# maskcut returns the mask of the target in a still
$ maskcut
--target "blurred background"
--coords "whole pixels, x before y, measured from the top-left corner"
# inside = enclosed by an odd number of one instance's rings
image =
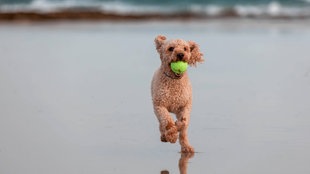
[[[236,1],[232,0],[183,0],[179,1],[173,0],[168,1],[164,0],[160,0],[156,1],[152,0],[71,0],[0,0],[0,6],[1,18],[9,20],[16,19],[27,19],[29,18],[38,20],[49,19],[59,19],[63,18],[68,19],[79,19],[83,18],[92,19],[111,19],[129,18],[133,19],[168,18],[189,18],[193,19],[202,18],[225,18],[229,17],[242,18],[246,17],[255,18],[286,18],[293,19],[308,18],[310,15],[310,0],[280,0],[276,1],[272,0],[240,0]]]
[[[116,0],[0,0],[0,173],[12,174],[61,173],[67,174],[98,173],[118,174],[129,173],[159,173],[163,172],[197,174],[205,173],[272,174],[310,173],[310,90],[310,0],[304,0],[173,0]],[[188,70],[193,88],[193,107],[189,129],[189,140],[198,153],[193,157],[181,156],[179,143],[169,144],[160,142],[158,122],[153,112],[150,93],[150,84],[154,72],[161,64],[159,56],[155,49],[154,40],[160,33],[169,39],[180,38],[197,42],[204,54],[205,62]]]

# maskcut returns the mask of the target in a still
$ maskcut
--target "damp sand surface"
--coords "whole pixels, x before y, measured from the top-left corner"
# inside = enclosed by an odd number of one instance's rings
[[[293,21],[275,20],[241,20],[230,20],[146,22],[103,22],[44,22],[0,23],[0,173],[13,174],[21,173],[26,174],[69,174],[98,173],[115,174],[132,173],[137,174],[154,173],[178,173],[199,174],[204,173],[273,174],[310,173],[310,56],[309,52],[310,38],[310,22],[306,20]],[[198,153],[193,157],[179,154],[179,144],[161,143],[157,120],[153,113],[150,94],[150,84],[153,73],[161,64],[152,40],[159,34],[163,34],[170,38],[181,38],[199,43],[207,61],[196,68],[188,68],[193,88],[193,108],[188,137]]]

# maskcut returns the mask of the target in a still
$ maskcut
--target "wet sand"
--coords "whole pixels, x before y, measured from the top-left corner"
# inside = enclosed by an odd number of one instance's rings
[[[86,22],[0,23],[0,173],[21,173],[25,174],[48,173],[111,173],[115,174],[132,173],[186,173],[190,174],[209,173],[258,173],[306,174],[310,172],[310,90],[310,65],[309,52],[310,38],[310,21],[292,21],[278,20],[274,21],[256,20],[210,20],[185,23],[180,22],[130,22],[124,23],[102,22]],[[150,95],[150,83],[153,73],[160,63],[153,41],[157,34],[164,34],[171,38],[179,37],[199,43],[207,61],[198,67],[189,69],[194,95],[193,108],[189,132],[189,140],[198,152],[192,158],[180,155],[178,144],[166,144],[160,142],[157,120],[153,114]]]

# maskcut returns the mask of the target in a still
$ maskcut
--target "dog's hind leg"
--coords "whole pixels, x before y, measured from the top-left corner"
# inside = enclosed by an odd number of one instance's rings
[[[176,143],[178,136],[178,131],[176,126],[173,120],[168,111],[165,107],[155,106],[154,109],[155,114],[157,117],[160,125],[159,126],[161,134],[161,141],[164,142]]]
[[[190,110],[192,110],[188,107],[184,107],[178,114],[177,112],[177,119],[178,119],[175,124],[176,124],[177,127],[179,132],[179,142],[181,146],[181,152],[184,153],[193,153],[194,151],[194,149],[189,143],[187,132],[188,127],[190,118]]]

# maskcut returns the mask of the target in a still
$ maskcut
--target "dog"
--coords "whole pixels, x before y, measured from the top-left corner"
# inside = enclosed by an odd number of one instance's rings
[[[167,40],[165,36],[159,34],[155,39],[155,45],[161,61],[161,65],[157,71],[154,74],[151,85],[151,93],[154,112],[159,122],[160,138],[162,142],[166,142],[175,143],[179,137],[179,141],[182,153],[195,153],[194,149],[190,144],[188,140],[187,131],[190,119],[190,114],[192,106],[192,89],[187,72],[180,74],[175,73],[171,70],[170,63],[178,61],[183,61],[187,63],[191,66],[196,66],[197,63],[202,63],[204,60],[198,44],[192,41],[185,41],[181,39]],[[176,123],[169,113],[174,113],[177,119]]]

